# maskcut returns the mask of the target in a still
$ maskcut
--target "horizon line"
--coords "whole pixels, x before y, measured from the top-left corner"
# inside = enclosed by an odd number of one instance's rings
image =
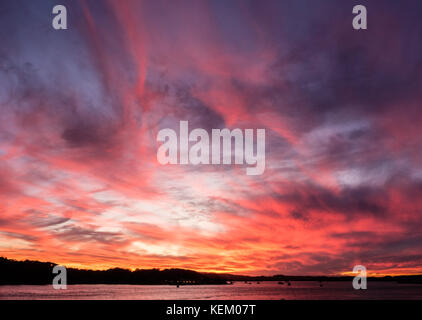
[[[228,275],[245,277],[256,278],[264,277],[268,278],[280,276],[289,277],[302,277],[319,278],[323,277],[330,278],[353,277],[356,275],[352,272],[345,272],[340,274],[322,275],[291,275],[283,274],[261,275],[254,275],[236,274],[232,273],[211,271],[207,272],[198,271],[193,269],[183,268],[156,268],[158,267],[150,268],[131,268],[111,267],[104,269],[93,269],[85,268],[69,267],[63,264],[59,264],[55,262],[47,261],[33,260],[27,259],[23,260],[11,259],[4,256],[0,256],[0,260],[1,259],[18,262],[25,262],[27,261],[32,262],[47,263],[55,265],[60,265],[70,269],[82,270],[87,271],[106,271],[115,269],[119,269],[126,270],[132,272],[139,270],[153,270],[155,269],[160,271],[167,270],[184,270],[196,272],[200,274],[213,274]],[[387,274],[367,273],[367,278],[378,278],[391,277],[414,276],[422,276],[422,270],[421,273],[401,274]]]

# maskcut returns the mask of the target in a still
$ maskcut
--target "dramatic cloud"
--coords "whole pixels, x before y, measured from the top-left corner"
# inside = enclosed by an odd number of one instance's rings
[[[69,9],[68,30],[54,30],[51,25],[53,1],[16,0],[0,3],[0,255],[10,258],[48,260],[72,266],[151,268],[178,267],[206,271],[258,274],[339,274],[352,271],[354,264],[364,264],[370,273],[422,273],[422,259],[422,110],[422,51],[419,1],[377,0],[367,4],[370,20],[366,32],[352,29],[352,2],[302,0],[253,2],[237,1],[61,1]],[[246,176],[244,166],[182,165],[162,166],[156,160],[158,130],[166,128],[178,129],[180,120],[188,120],[190,128],[266,128],[266,170],[262,176]]]

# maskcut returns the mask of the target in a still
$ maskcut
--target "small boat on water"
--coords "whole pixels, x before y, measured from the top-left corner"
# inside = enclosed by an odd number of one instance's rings
[[[288,286],[292,286],[291,285],[290,281],[287,282]]]

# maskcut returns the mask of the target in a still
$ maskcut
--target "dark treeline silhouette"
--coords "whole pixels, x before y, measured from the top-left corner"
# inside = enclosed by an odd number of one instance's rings
[[[67,284],[147,284],[151,285],[162,284],[176,285],[221,284],[225,284],[232,281],[352,281],[353,276],[288,276],[284,275],[266,276],[248,276],[227,274],[205,273],[200,273],[195,271],[182,269],[138,269],[134,271],[126,269],[116,268],[105,270],[87,270],[83,269],[67,268]],[[57,275],[52,273],[55,263],[34,261],[27,260],[23,261],[18,261],[0,257],[0,285],[16,285],[20,284],[35,285],[51,284],[53,279]],[[410,275],[406,276],[369,277],[367,281],[394,281],[402,283],[422,283],[422,275]]]
[[[67,268],[67,283],[70,284],[226,284],[225,280],[208,275],[189,270],[179,269],[167,269],[163,270],[155,269],[147,269],[131,271],[127,269],[115,268],[102,271],[98,270],[88,270],[71,268]],[[0,285],[13,284],[29,284],[34,285],[51,284],[53,279],[57,275],[52,273],[55,263],[47,262],[31,261],[27,260],[23,261],[18,261],[0,257]]]

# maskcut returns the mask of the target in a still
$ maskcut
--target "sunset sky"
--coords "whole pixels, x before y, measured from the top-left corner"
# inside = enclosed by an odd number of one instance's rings
[[[273,1],[96,1],[15,1],[0,2],[0,257],[37,260],[87,268],[185,268],[200,271],[258,274],[330,275],[351,272],[354,266],[362,263],[370,274],[422,274],[422,3],[418,0],[325,1],[305,0]],[[160,165],[157,160],[157,132],[164,127],[178,130],[179,121],[188,120],[190,128],[266,129],[266,169],[263,175],[247,176],[244,165]],[[368,31],[352,29],[352,7],[364,3],[368,10]],[[68,30],[53,30],[51,9],[58,3],[68,8]]]

